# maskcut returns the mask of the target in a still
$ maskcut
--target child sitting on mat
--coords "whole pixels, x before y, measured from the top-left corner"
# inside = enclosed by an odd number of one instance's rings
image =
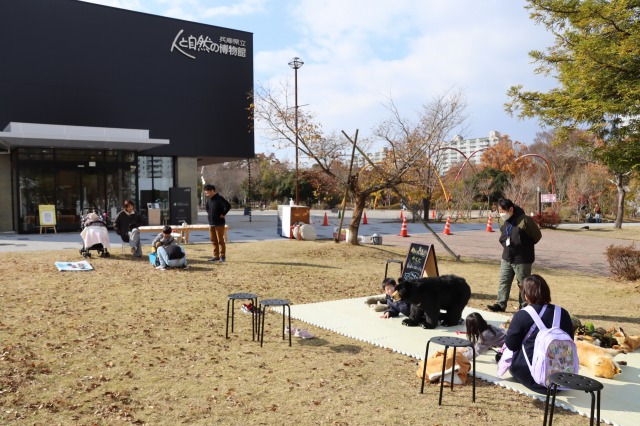
[[[401,313],[406,316],[409,316],[410,312],[410,304],[401,300],[395,301],[392,296],[396,289],[396,281],[391,278],[386,278],[382,283],[382,288],[385,294],[385,302],[384,302],[387,306],[386,310],[380,317],[385,319],[393,317],[397,317]]]
[[[467,338],[474,344],[476,356],[484,353],[491,348],[498,347],[502,347],[505,341],[506,331],[498,327],[488,324],[481,314],[474,312],[467,316],[465,321],[466,327]],[[465,354],[468,359],[472,359],[473,353],[471,348],[467,347]]]

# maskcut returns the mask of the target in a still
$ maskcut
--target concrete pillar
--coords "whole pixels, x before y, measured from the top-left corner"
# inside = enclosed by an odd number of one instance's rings
[[[0,206],[6,206],[0,209],[0,232],[9,232],[14,230],[13,223],[13,213],[14,209],[13,207],[11,186],[12,184],[10,155],[6,154],[0,154]]]
[[[191,188],[191,223],[198,223],[198,209],[199,201],[197,197],[197,185],[198,179],[197,158],[193,157],[175,157],[175,166],[174,187],[187,187]]]

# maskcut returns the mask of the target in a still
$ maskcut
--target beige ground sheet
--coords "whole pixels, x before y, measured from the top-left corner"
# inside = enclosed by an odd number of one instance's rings
[[[456,330],[464,331],[464,325],[450,328],[439,327],[433,330],[426,330],[419,327],[406,327],[401,324],[403,317],[388,319],[379,318],[380,314],[371,310],[364,304],[365,298],[360,298],[291,306],[291,314],[292,318],[351,338],[388,349],[418,359],[423,359],[428,338],[441,335],[456,336]],[[629,426],[640,425],[640,349],[633,353],[617,355],[616,360],[624,360],[629,364],[621,367],[623,372],[612,379],[598,379],[604,386],[601,398],[601,419],[610,424]],[[512,379],[508,373],[502,378],[497,377],[493,350],[477,358],[477,377],[544,401],[545,396],[533,393]],[[558,394],[556,405],[588,416],[590,411],[590,394],[580,391],[565,391]],[[490,324],[499,325],[505,322],[508,317],[497,313],[479,311]],[[581,367],[580,374],[593,377],[589,370]],[[442,346],[431,344],[429,352],[433,353]],[[466,307],[463,318],[475,310]],[[406,373],[412,376],[416,372],[412,369]]]

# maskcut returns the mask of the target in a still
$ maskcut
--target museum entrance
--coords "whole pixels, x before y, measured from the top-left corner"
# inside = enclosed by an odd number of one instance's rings
[[[128,198],[137,202],[137,157],[135,152],[121,151],[91,151],[81,150],[18,148],[11,153],[16,156],[14,172],[18,201],[16,205],[17,228],[20,233],[28,233],[39,232],[39,211],[41,205],[55,206],[56,224],[58,231],[65,232],[80,231],[81,216],[89,212],[95,212],[106,218],[107,224],[111,225],[112,221],[119,210],[123,200]]]

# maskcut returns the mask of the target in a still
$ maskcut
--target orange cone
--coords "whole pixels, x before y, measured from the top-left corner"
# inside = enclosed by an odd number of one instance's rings
[[[404,211],[400,210],[400,220],[401,220],[405,219],[403,217],[403,212]]]
[[[401,232],[399,235],[402,237],[409,237],[407,229],[406,219],[403,218],[402,226],[401,228]]]
[[[327,213],[325,211],[324,216],[324,220],[322,226],[329,226],[328,221]]]
[[[452,235],[450,228],[450,214],[447,218],[447,219],[443,233],[445,235]]]
[[[488,220],[487,226],[486,228],[486,232],[494,232],[494,230],[492,228],[492,219],[491,215],[489,215]]]
[[[435,219],[436,218],[436,214],[435,210],[432,210],[432,219]]]
[[[363,220],[362,224],[364,225],[367,225],[368,223],[366,213],[365,211],[363,216]]]

